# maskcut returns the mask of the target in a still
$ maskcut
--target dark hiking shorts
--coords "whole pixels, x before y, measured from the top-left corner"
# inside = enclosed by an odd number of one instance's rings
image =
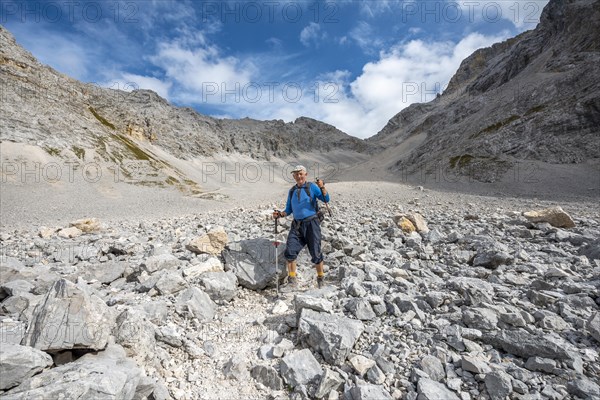
[[[321,250],[321,230],[318,218],[315,218],[307,221],[301,221],[293,220],[291,228],[287,239],[284,257],[289,261],[295,261],[300,251],[307,245],[311,256],[312,264],[317,264],[323,261],[323,256]]]

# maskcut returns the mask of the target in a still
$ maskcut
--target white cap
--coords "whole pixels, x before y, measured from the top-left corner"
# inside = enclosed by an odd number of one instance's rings
[[[307,169],[302,165],[296,165],[294,169],[291,172],[291,173],[298,172],[302,171],[307,172]]]

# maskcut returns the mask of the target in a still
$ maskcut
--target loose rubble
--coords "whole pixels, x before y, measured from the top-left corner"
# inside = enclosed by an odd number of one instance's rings
[[[279,264],[275,264],[270,204],[251,212],[243,209],[156,221],[111,225],[97,221],[73,224],[81,233],[67,234],[64,227],[38,227],[30,231],[4,231],[0,236],[5,253],[0,266],[0,370],[3,376],[0,395],[8,400],[43,396],[87,399],[102,393],[122,399],[215,399],[219,398],[326,399],[591,399],[600,397],[600,257],[597,250],[600,227],[599,218],[572,213],[573,228],[560,228],[549,222],[531,222],[526,213],[531,210],[446,203],[339,198],[334,205],[334,215],[323,223],[323,247],[326,257],[326,286],[316,290],[315,274],[305,251],[298,260],[300,285],[296,292],[276,294],[275,285],[285,277],[284,245],[277,247]],[[418,191],[425,201],[428,192]]]

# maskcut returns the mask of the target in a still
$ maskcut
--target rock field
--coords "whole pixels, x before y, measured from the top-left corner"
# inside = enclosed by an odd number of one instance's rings
[[[600,399],[600,220],[597,209],[584,203],[560,204],[567,212],[529,213],[560,205],[531,200],[487,200],[483,198],[453,196],[413,188],[396,197],[332,191],[333,216],[323,224],[323,247],[326,257],[326,287],[316,290],[316,276],[305,250],[299,260],[300,286],[296,292],[275,293],[276,278],[284,279],[283,245],[278,247],[279,275],[276,271],[272,203],[255,210],[240,208],[161,220],[107,221],[90,219],[67,226],[12,230],[4,227],[0,236],[3,250],[0,279],[0,395],[3,399],[76,398],[119,399],[322,399]],[[277,240],[285,237],[290,221],[283,221]]]

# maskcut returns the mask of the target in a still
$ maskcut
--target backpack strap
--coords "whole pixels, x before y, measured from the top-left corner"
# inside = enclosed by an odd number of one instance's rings
[[[308,182],[304,184],[304,189],[305,191],[307,196],[311,199],[311,203],[312,203],[315,210],[317,213],[319,211],[318,200],[315,195],[314,203],[312,199],[310,192],[310,183]],[[290,197],[290,202],[291,200],[291,196],[293,196],[297,188],[297,185],[293,185],[290,189],[288,193],[288,197]]]

